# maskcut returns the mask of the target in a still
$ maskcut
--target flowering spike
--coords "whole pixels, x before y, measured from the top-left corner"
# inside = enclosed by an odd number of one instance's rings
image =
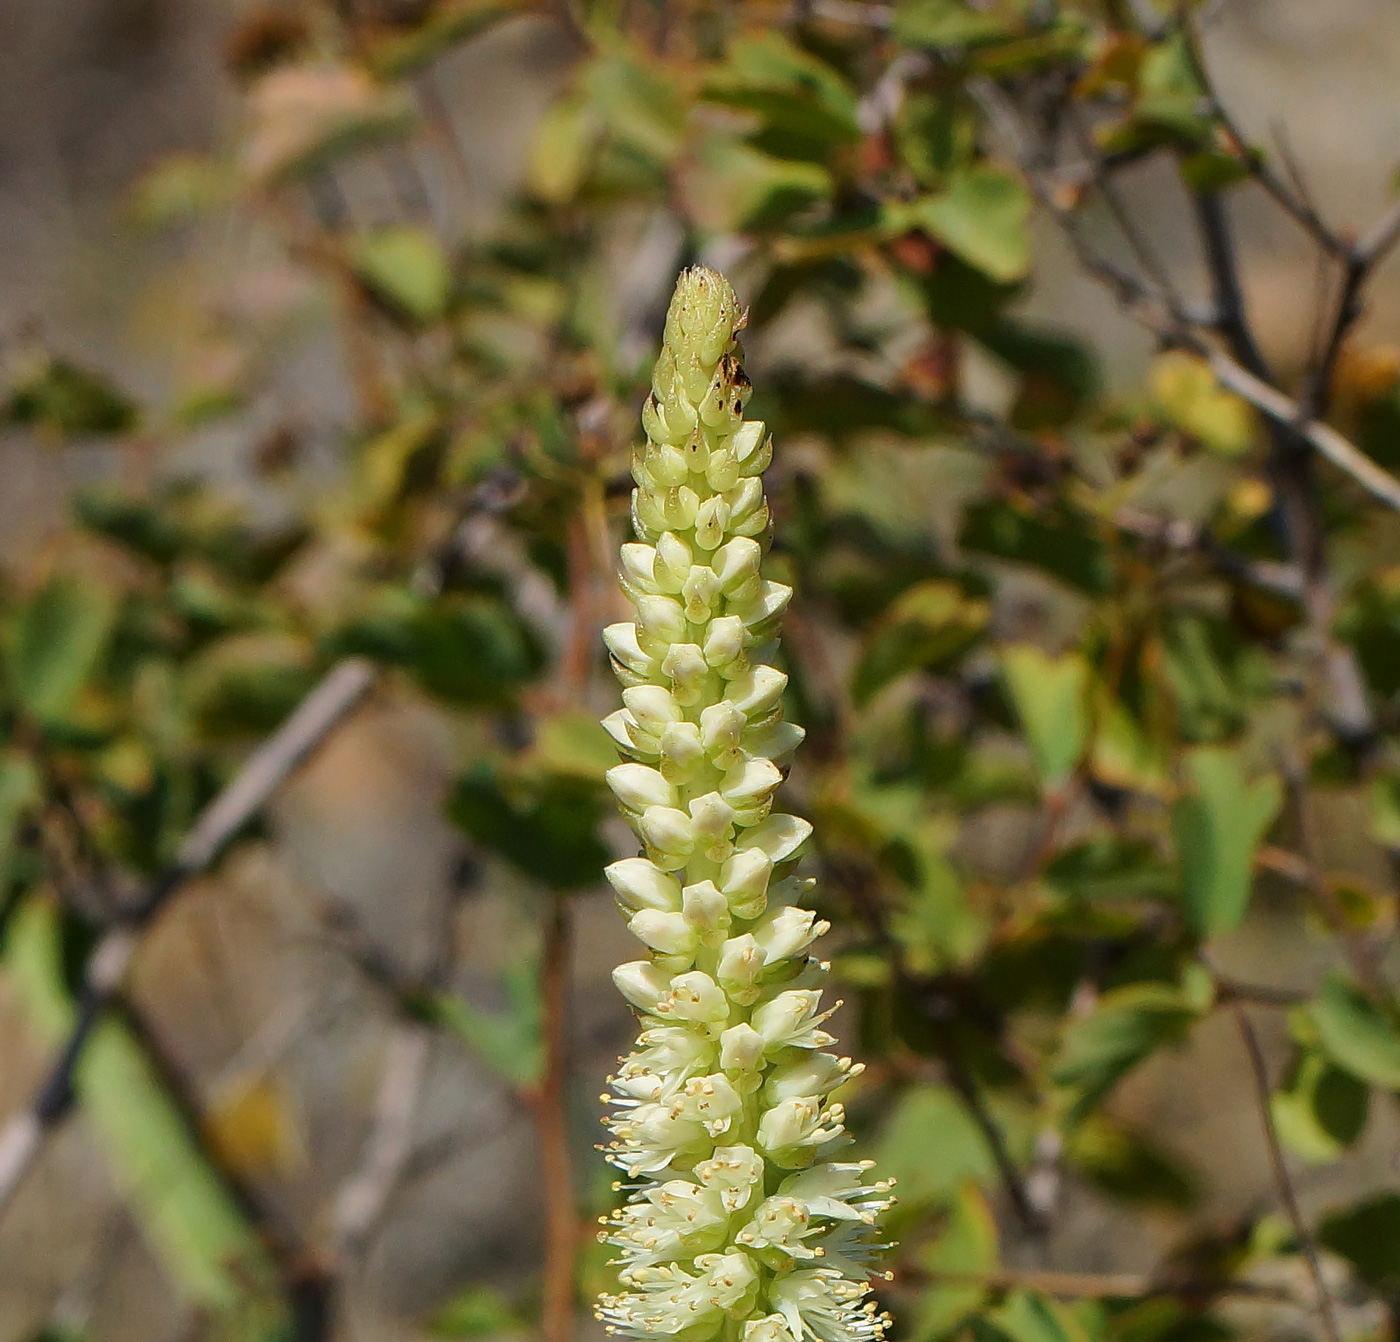
[[[783,874],[811,830],[806,822],[770,809],[786,763],[802,733],[780,720],[785,675],[768,663],[790,589],[761,575],[770,517],[759,477],[773,450],[762,424],[742,418],[750,388],[734,337],[747,319],[723,275],[697,266],[680,275],[642,421],[649,441],[633,455],[633,519],[638,541],[622,546],[621,582],[638,616],[604,634],[623,688],[624,706],[604,722],[625,757],[607,778],[645,853],[607,869],[621,909],[650,957],[620,966],[614,980],[644,1023],[636,1048],[611,1079],[608,1158],[631,1177],[629,1202],[605,1220],[601,1238],[619,1250],[621,1292],[601,1297],[596,1311],[610,1334],[700,1342],[879,1342],[887,1321],[867,1295],[879,1243],[875,1217],[893,1201],[866,1162],[836,1163],[831,1155],[849,1141],[832,1092],[861,1068],[830,1053],[821,988],[828,967],[808,952],[828,926],[795,902],[813,883]]]

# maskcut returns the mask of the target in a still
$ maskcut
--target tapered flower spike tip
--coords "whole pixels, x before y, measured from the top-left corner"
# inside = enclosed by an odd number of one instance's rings
[[[613,981],[642,1019],[638,1044],[611,1079],[608,1158],[628,1175],[629,1203],[605,1219],[601,1238],[618,1249],[620,1291],[600,1297],[596,1311],[610,1333],[687,1342],[878,1342],[888,1321],[869,1297],[869,1279],[882,1249],[874,1223],[892,1199],[865,1162],[837,1163],[832,1156],[849,1142],[833,1092],[861,1068],[830,1052],[822,987],[827,965],[808,952],[828,926],[797,903],[813,884],[789,873],[811,826],[773,809],[774,794],[803,732],[781,718],[785,675],[771,663],[790,588],[762,576],[771,520],[760,480],[773,448],[762,424],[742,418],[750,388],[734,338],[746,320],[728,280],[703,266],[680,275],[642,420],[648,440],[633,455],[633,541],[621,549],[621,581],[637,615],[604,631],[625,704],[603,723],[625,756],[607,778],[643,851],[606,869],[620,908],[647,955],[618,968]]]

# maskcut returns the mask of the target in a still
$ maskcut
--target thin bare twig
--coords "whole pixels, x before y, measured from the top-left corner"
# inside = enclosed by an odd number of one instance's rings
[[[1329,254],[1335,257],[1345,257],[1347,248],[1343,239],[1326,224],[1307,198],[1291,189],[1270,167],[1262,155],[1252,149],[1241,128],[1219,96],[1205,60],[1198,36],[1187,14],[1183,11],[1179,17],[1178,24],[1194,74],[1204,93],[1212,114],[1226,133],[1253,180]]]
[[[1269,1152],[1275,1183],[1307,1266],[1316,1293],[1318,1313],[1328,1342],[1339,1342],[1340,1338],[1333,1302],[1324,1280],[1315,1240],[1302,1214],[1275,1125],[1271,1105],[1271,1090],[1266,1063],[1256,1034],[1245,1009],[1237,1003],[1233,1009],[1247,1051],[1261,1122]]]
[[[1271,382],[1272,378],[1249,324],[1245,300],[1239,277],[1232,237],[1222,197],[1216,192],[1199,192],[1193,198],[1201,231],[1208,268],[1213,280],[1216,309],[1216,326],[1241,364],[1256,377]]]
[[[1112,291],[1122,310],[1169,345],[1192,352],[1208,362],[1221,384],[1239,395],[1275,423],[1289,429],[1378,500],[1400,512],[1400,481],[1378,466],[1335,429],[1317,420],[1307,420],[1300,405],[1208,342],[1149,295],[1139,279],[1096,252],[1083,237],[1072,212],[1055,200],[1040,175],[1028,167],[1023,140],[1013,107],[999,88],[986,77],[969,78],[968,89],[1021,166],[1039,203],[1061,227],[1086,272]]]
[[[568,1047],[568,981],[570,950],[569,904],[567,895],[556,892],[546,928],[541,969],[545,1056],[544,1074],[535,1100],[541,1150],[541,1179],[545,1202],[545,1256],[542,1331],[545,1342],[571,1342],[574,1332],[575,1259],[579,1227],[573,1187],[567,1113]]]
[[[174,863],[152,881],[139,901],[123,912],[122,920],[105,933],[88,961],[74,1022],[67,1040],[29,1109],[11,1118],[0,1131],[0,1212],[8,1204],[31,1166],[46,1133],[65,1118],[75,1101],[75,1074],[95,1026],[121,986],[143,929],[176,894],[206,870],[288,777],[363,698],[375,678],[373,665],[360,659],[348,659],[334,667],[271,738],[258,748],[223,791],[205,808],[177,852]]]
[[[339,1263],[359,1253],[375,1231],[408,1164],[412,1149],[413,1126],[426,1073],[433,1032],[420,1021],[400,1018],[391,1029],[376,1101],[373,1122],[358,1169],[341,1187],[336,1198],[332,1218],[331,1261]]]
[[[1111,522],[1118,531],[1138,537],[1152,545],[1181,554],[1199,553],[1223,576],[1293,600],[1299,599],[1303,593],[1303,580],[1301,572],[1296,565],[1250,558],[1218,543],[1206,528],[1179,518],[1161,516],[1127,505],[1114,512]]]

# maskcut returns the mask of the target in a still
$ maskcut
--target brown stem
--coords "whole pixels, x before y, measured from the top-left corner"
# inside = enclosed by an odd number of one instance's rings
[[[1318,1310],[1328,1342],[1339,1342],[1340,1337],[1333,1304],[1322,1274],[1316,1243],[1303,1217],[1275,1125],[1270,1102],[1271,1091],[1267,1068],[1257,1036],[1244,1008],[1236,1003],[1234,1012],[1248,1054],[1258,1109],[1269,1153],[1275,1184],[1294,1231],[1297,1242],[1306,1262],[1316,1294]]]
[[[573,1189],[567,1117],[568,1040],[567,1035],[570,935],[568,895],[556,892],[546,927],[541,971],[545,1062],[545,1068],[536,1103],[545,1209],[545,1255],[542,1327],[544,1342],[572,1342],[574,1327],[575,1254],[578,1236],[578,1216]]]

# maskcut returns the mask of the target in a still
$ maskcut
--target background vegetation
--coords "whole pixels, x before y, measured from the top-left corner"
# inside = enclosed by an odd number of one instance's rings
[[[606,1267],[590,1228],[618,1195],[595,1152],[598,1084],[631,1027],[606,978],[626,942],[598,875],[628,845],[600,785],[613,753],[595,719],[615,701],[598,630],[620,610],[611,570],[627,525],[628,456],[674,273],[695,258],[726,270],[748,303],[752,407],[779,443],[770,482],[780,576],[797,587],[784,651],[793,717],[808,729],[788,799],[817,826],[812,867],[846,1002],[841,1035],[869,1066],[845,1098],[854,1128],[900,1184],[894,1281],[882,1294],[906,1342],[1212,1342],[1229,1337],[1393,1337],[1400,1300],[1400,1008],[1392,949],[1400,821],[1400,354],[1362,314],[1400,226],[1378,163],[1367,217],[1316,199],[1284,133],[1248,134],[1212,45],[1239,6],[989,0],[509,4],[467,0],[313,0],[228,17],[223,52],[232,127],[209,151],[162,157],[129,190],[88,282],[131,301],[168,372],[104,371],[57,310],[21,313],[3,348],[7,545],[0,609],[0,863],[7,1124],[0,1131],[0,1338],[582,1338]],[[67,521],[37,521],[32,482],[57,472]],[[1322,125],[1366,126],[1360,96],[1316,109]],[[1264,254],[1284,224],[1308,250],[1281,271]],[[140,47],[146,5],[108,32]]]

